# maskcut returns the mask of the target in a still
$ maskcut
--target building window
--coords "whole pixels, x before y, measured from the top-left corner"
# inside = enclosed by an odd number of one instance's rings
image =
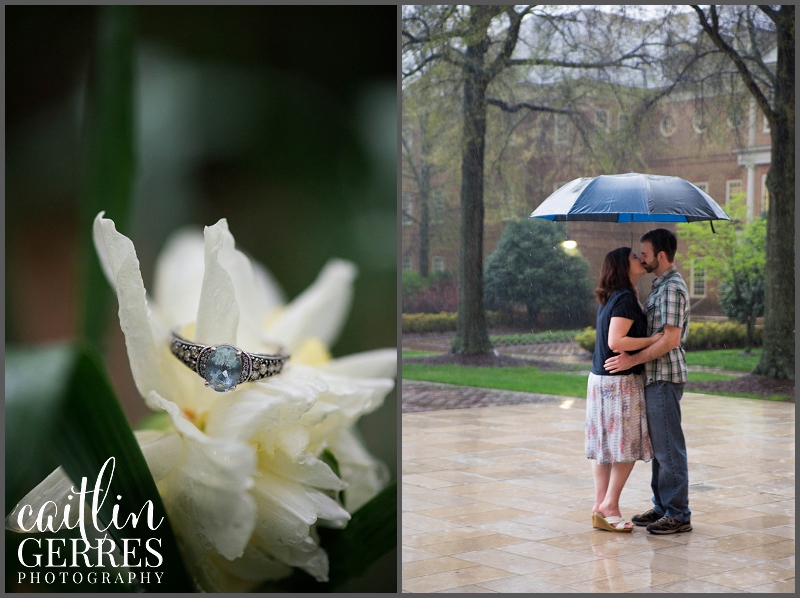
[[[695,267],[694,263],[692,263],[691,272],[691,293],[692,297],[706,297],[705,270],[702,268]]]
[[[606,131],[609,129],[608,122],[608,110],[596,109],[595,112],[595,122],[598,128]]]
[[[628,124],[630,119],[629,115],[624,113],[620,113],[618,117],[618,121],[619,129],[624,129]]]
[[[433,191],[432,204],[432,222],[437,223],[443,221],[444,209],[444,194],[442,190],[438,189]]]
[[[413,196],[409,193],[404,193],[402,200],[402,220],[403,226],[410,226],[413,222]]]
[[[695,186],[705,193],[709,194],[708,193],[708,183],[706,182],[696,182],[698,183],[693,183],[694,185]]]
[[[770,125],[768,119],[764,114],[763,117],[762,132],[767,134],[771,133]]]
[[[769,212],[769,191],[766,185],[767,173],[762,174],[762,212]]]
[[[692,120],[692,127],[696,134],[702,134],[707,131],[707,126],[704,113],[701,111],[697,111]]]
[[[730,180],[726,181],[726,204],[730,202],[731,198],[734,194],[742,193],[742,182],[739,178],[739,180]]]
[[[403,256],[402,259],[402,267],[403,271],[410,271],[412,268],[412,261],[410,256]]]
[[[444,258],[439,256],[432,257],[432,267],[433,271],[441,272],[445,271],[445,263]]]
[[[660,123],[660,130],[661,134],[665,137],[669,137],[674,134],[676,128],[676,123],[672,113],[668,113],[663,115]]]
[[[569,122],[568,115],[564,114],[555,114],[555,140],[557,144],[565,144],[568,142],[569,132],[568,128]]]
[[[732,130],[738,130],[744,121],[744,112],[741,106],[738,104],[729,109],[728,115],[726,120],[728,127]]]

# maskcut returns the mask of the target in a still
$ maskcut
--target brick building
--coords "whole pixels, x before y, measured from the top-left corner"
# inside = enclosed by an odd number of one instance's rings
[[[735,102],[728,93],[699,100],[689,94],[668,96],[643,120],[634,140],[622,144],[632,116],[616,102],[584,101],[578,119],[550,113],[530,113],[513,130],[507,140],[509,161],[517,160],[520,175],[516,193],[499,183],[487,166],[485,189],[484,261],[495,248],[507,220],[526,217],[558,187],[576,178],[633,171],[681,177],[695,184],[714,198],[724,208],[734,193],[746,194],[749,219],[769,209],[769,200],[765,182],[770,162],[770,135],[767,121],[750,98],[742,94]],[[441,173],[431,181],[429,197],[429,269],[433,271],[458,269],[459,189],[460,173],[451,167],[450,172]],[[619,246],[631,246],[638,251],[640,235],[657,226],[677,230],[673,223],[616,224],[593,222],[568,222],[567,235],[577,242],[579,252],[590,262],[590,276],[598,278],[604,254]],[[413,180],[403,179],[403,269],[419,270],[420,216],[420,193]],[[707,280],[704,272],[678,259],[677,265],[689,288],[694,316],[721,316],[716,293],[717,281]],[[589,150],[580,140],[579,129],[592,136],[594,150]],[[640,296],[646,296],[653,276],[645,276],[640,283]],[[614,146],[628,149],[601,159],[592,153],[607,151],[612,154]],[[529,157],[524,150],[535,146],[536,150]],[[686,250],[679,237],[679,254]],[[729,223],[715,223],[716,228]]]

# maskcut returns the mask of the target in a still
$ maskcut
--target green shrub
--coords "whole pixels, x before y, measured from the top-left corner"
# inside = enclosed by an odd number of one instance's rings
[[[747,339],[747,333],[745,325],[730,321],[722,322],[690,322],[688,339],[684,346],[685,350],[704,350],[734,348],[745,348]],[[587,328],[575,336],[575,340],[582,348],[593,353],[595,347],[596,333],[595,328]],[[756,328],[755,332],[756,342],[759,347],[762,343],[763,329]]]
[[[568,342],[574,339],[579,332],[576,330],[556,330],[537,333],[525,333],[490,336],[490,340],[493,345],[508,346]]]
[[[719,349],[730,348],[744,348],[747,343],[747,331],[745,325],[731,321],[721,322],[700,322],[696,323],[690,322],[688,339],[684,349],[691,350]],[[755,333],[755,342],[758,347],[762,344],[763,330],[756,328]]]
[[[596,330],[590,326],[575,335],[574,339],[580,347],[590,352],[594,351],[596,340]]]
[[[418,313],[410,314],[402,313],[402,332],[409,333],[446,332],[456,330],[457,318],[457,313],[447,312],[442,312],[438,314]],[[487,311],[486,314],[487,325],[491,327],[508,325],[508,319],[506,315],[498,312]]]

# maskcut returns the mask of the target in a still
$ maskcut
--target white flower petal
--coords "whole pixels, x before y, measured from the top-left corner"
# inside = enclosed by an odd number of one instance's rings
[[[183,435],[184,447],[184,458],[180,467],[173,470],[163,481],[161,485],[170,518],[177,521],[177,526],[189,536],[200,536],[212,544],[217,551],[228,559],[233,559],[242,555],[256,524],[256,505],[250,493],[253,483],[256,461],[254,447],[234,440],[212,438],[203,433],[184,417],[176,405],[151,392],[148,401],[170,413],[175,429]]]
[[[25,496],[6,518],[6,529],[19,533],[29,533],[38,531],[34,526],[41,510],[43,514],[43,524],[47,522],[49,517],[52,517],[53,527],[57,529],[62,521],[64,507],[70,503],[71,510],[77,511],[78,507],[75,500],[70,501],[69,496],[75,496],[72,490],[74,484],[62,466],[55,470]],[[22,526],[19,525],[19,515],[22,511]],[[30,506],[31,510],[25,509],[26,504]]]
[[[255,259],[250,258],[250,262],[253,268],[254,282],[258,295],[258,300],[261,306],[260,311],[268,316],[273,311],[286,303],[286,298],[285,293],[280,285],[268,269]],[[259,324],[259,328],[263,328],[264,323],[262,320]]]
[[[323,380],[328,384],[328,390],[320,395],[319,400],[339,406],[343,415],[351,420],[374,411],[382,405],[385,397],[395,386],[394,380],[383,378],[359,378],[343,376],[323,375]]]
[[[211,436],[221,438],[234,438],[245,441],[253,437],[256,433],[263,434],[274,432],[291,426],[307,411],[314,405],[320,393],[328,389],[318,378],[301,375],[293,375],[287,372],[285,375],[269,379],[260,383],[251,383],[234,392],[219,398],[209,413],[206,425],[206,432]]]
[[[104,271],[116,290],[119,306],[120,325],[125,335],[126,344],[133,377],[140,394],[145,397],[151,389],[166,394],[168,386],[160,370],[160,361],[168,342],[166,332],[155,325],[148,308],[145,291],[139,268],[139,264],[133,244],[128,238],[116,231],[113,221],[103,218],[102,211],[94,220],[93,233],[95,246]]]
[[[227,221],[222,219],[214,225],[204,229],[205,243],[205,268],[197,315],[195,341],[211,345],[228,344],[236,346],[240,312],[232,277],[220,261],[220,255],[225,247],[233,244],[233,240],[227,228]]]
[[[260,461],[260,470],[269,472],[274,475],[285,478],[288,480],[301,483],[313,488],[333,490],[344,490],[348,485],[340,480],[327,464],[305,451],[295,460],[279,449],[270,457]]]
[[[307,338],[317,337],[329,347],[333,346],[343,328],[346,316],[351,304],[353,291],[353,281],[358,273],[355,265],[347,261],[332,258],[326,265],[314,283],[291,303],[285,309],[267,331],[268,336],[286,345],[290,351],[298,349]]]
[[[243,556],[233,561],[217,559],[215,564],[220,570],[224,570],[231,578],[248,582],[246,588],[235,590],[227,580],[221,580],[217,585],[219,591],[252,591],[258,583],[270,580],[277,580],[287,577],[293,570],[275,557],[258,548],[259,543],[254,542],[248,545]]]
[[[307,544],[311,544],[310,549],[306,551],[306,546],[270,546],[272,553],[283,562],[299,568],[305,571],[320,582],[328,581],[329,562],[327,553],[308,538]]]
[[[348,487],[345,493],[345,508],[352,513],[370,500],[385,487],[389,480],[389,471],[385,464],[374,458],[366,449],[355,428],[351,427],[342,431],[337,437],[331,440],[330,449],[338,461],[340,472],[344,481],[348,483]]]
[[[134,433],[156,484],[180,464],[183,456],[183,444],[180,436],[174,432],[161,432],[153,430],[138,430]]]
[[[174,234],[169,238],[156,263],[154,298],[166,322],[172,328],[179,327],[195,322],[197,316],[205,268],[203,235],[193,230],[184,230]]]
[[[306,487],[298,483],[280,477],[265,475],[255,481],[254,496],[258,506],[259,523],[256,528],[256,535],[272,549],[273,546],[301,545],[309,538],[309,526],[316,523],[319,518],[334,520],[349,520],[349,514],[332,499],[321,492]]]
[[[320,368],[324,372],[347,376],[355,376],[373,378],[380,378],[389,377],[396,378],[397,372],[398,354],[397,350],[388,348],[358,353],[332,360]]]

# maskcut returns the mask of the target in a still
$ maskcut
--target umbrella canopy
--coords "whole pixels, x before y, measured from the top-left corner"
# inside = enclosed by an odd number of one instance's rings
[[[692,222],[708,220],[731,220],[722,208],[707,194],[692,184],[678,177],[630,173],[577,179],[561,187],[551,195],[532,213],[530,217],[561,221],[652,222]]]

